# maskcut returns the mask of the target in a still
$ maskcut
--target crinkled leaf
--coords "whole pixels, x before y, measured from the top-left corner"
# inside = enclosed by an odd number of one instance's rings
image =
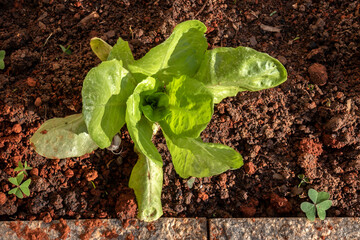
[[[308,195],[310,199],[311,199],[314,204],[315,204],[317,203],[318,193],[317,191],[313,189],[309,189],[308,191]]]
[[[165,118],[169,113],[169,97],[163,92],[156,92],[154,93],[150,93],[143,96],[141,96],[143,101],[142,100],[141,109],[143,113],[150,121],[154,122],[158,122]]]
[[[180,78],[176,78],[166,86],[166,92],[169,97],[169,103],[168,108],[170,113],[161,121],[159,122],[163,130],[167,135],[179,137],[190,137],[197,138],[210,121],[212,116],[214,107],[212,94],[203,86],[203,84],[193,79],[186,76],[181,76]]]
[[[235,169],[241,167],[243,164],[243,160],[241,155],[233,149],[227,146],[221,144],[205,143],[200,139],[188,138],[171,138],[165,134],[166,142],[172,157],[173,164],[176,171],[182,178],[195,177],[201,178],[202,177],[207,177],[219,174],[231,169]]]
[[[134,63],[134,58],[133,56],[130,48],[128,42],[123,40],[124,39],[119,38],[117,42],[113,47],[108,57],[108,60],[116,59],[122,61],[125,68],[128,68],[128,65]]]
[[[213,94],[215,103],[219,103],[222,99],[230,96],[234,96],[241,91],[256,91],[274,87],[286,81],[287,77],[287,72],[281,63],[267,54],[259,52],[253,49],[246,47],[240,47],[234,48],[222,47],[207,51],[199,70],[195,76],[195,78],[203,83]]]
[[[77,114],[62,118],[54,118],[47,121],[37,130],[30,140],[32,146],[33,146],[37,153],[48,158],[57,159],[72,157],[78,157],[91,152],[98,147],[94,141],[93,141],[88,133],[82,114]]]
[[[92,50],[98,58],[102,61],[106,61],[108,58],[109,54],[112,49],[112,47],[107,43],[103,40],[99,38],[95,37],[93,38],[92,38],[90,42],[90,46]]]
[[[136,85],[135,81],[131,75],[122,65],[121,61],[115,60],[102,62],[100,65],[90,70],[85,79],[83,85],[82,93],[83,103],[83,113],[85,122],[89,133],[92,138],[100,148],[104,148],[110,146],[112,139],[116,133],[118,133],[125,122],[126,102]]]
[[[150,91],[151,92],[157,88],[155,78],[149,77],[136,86],[133,94],[129,97],[127,101],[126,116],[126,120],[127,128],[132,139],[135,145],[139,150],[142,153],[148,158],[156,162],[160,166],[162,166],[162,160],[160,155],[151,140],[153,133],[152,124],[142,113],[140,105],[142,101],[141,94],[142,93]]]
[[[12,177],[8,179],[10,183],[15,184],[13,185],[19,186],[21,182],[19,184],[16,177]]]
[[[139,79],[144,78],[144,76],[151,76],[155,75],[160,80],[166,82],[171,81],[173,76],[179,76],[184,75],[193,76],[197,71],[202,61],[203,57],[208,45],[204,34],[206,31],[206,26],[198,20],[191,20],[178,24],[169,38],[164,42],[153,48],[142,58],[136,61],[133,65],[129,65],[129,70]]]
[[[161,199],[161,195],[163,179],[163,172],[162,167],[155,163],[157,160],[150,159],[143,154],[138,152],[139,158],[133,169],[131,174],[129,183],[129,187],[134,189],[134,190],[138,204],[138,218],[147,222],[156,220],[163,214],[162,210]]]
[[[320,209],[325,211],[329,209],[332,205],[332,201],[330,200],[326,200],[320,203],[316,204],[316,206],[318,210]]]
[[[0,50],[0,68],[2,71],[5,67],[4,59],[5,57],[5,50]]]
[[[326,192],[318,192],[317,200],[316,203],[318,204],[323,202],[329,199],[330,198],[330,194]]]

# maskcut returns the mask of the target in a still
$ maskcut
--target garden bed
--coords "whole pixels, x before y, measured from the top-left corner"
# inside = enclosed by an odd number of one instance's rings
[[[330,193],[334,206],[327,211],[327,216],[360,216],[359,190],[360,148],[360,92],[359,17],[360,4],[355,1],[261,1],[255,0],[239,1],[206,0],[190,1],[101,1],[91,4],[84,1],[71,1],[35,0],[30,3],[19,0],[9,2],[0,0],[0,50],[6,50],[5,69],[0,71],[0,203],[0,220],[49,220],[63,218],[134,218],[137,208],[134,192],[128,186],[129,176],[137,158],[125,126],[121,131],[122,153],[118,156],[106,150],[98,150],[81,158],[50,160],[36,154],[29,144],[29,138],[45,120],[81,112],[81,89],[86,73],[100,62],[91,51],[89,42],[92,37],[100,37],[113,45],[119,37],[129,42],[136,60],[168,37],[176,24],[189,19],[198,19],[206,25],[209,48],[248,46],[278,58],[288,70],[288,81],[276,88],[257,92],[243,92],[232,98],[225,99],[217,105],[211,123],[202,134],[202,139],[207,142],[222,143],[235,149],[243,155],[245,167],[209,178],[196,179],[192,188],[175,173],[164,139],[159,133],[154,140],[164,160],[164,183],[162,197],[164,217],[205,217],[209,218],[244,217],[304,216],[299,207],[309,187]],[[20,199],[6,193],[13,187],[7,179],[17,174],[13,171],[19,161],[27,161],[32,168],[31,173],[30,197]],[[311,181],[299,187],[299,174],[305,174]],[[58,45],[70,46],[71,54],[64,53]]]

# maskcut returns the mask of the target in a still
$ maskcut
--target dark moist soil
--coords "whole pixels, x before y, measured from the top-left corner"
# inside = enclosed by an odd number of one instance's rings
[[[204,141],[226,144],[240,152],[244,158],[245,167],[209,178],[196,179],[192,188],[175,173],[164,139],[160,133],[156,138],[157,146],[164,159],[164,183],[162,197],[164,217],[251,217],[304,216],[299,207],[305,199],[308,188],[329,192],[334,206],[328,211],[327,216],[360,216],[359,172],[360,166],[360,107],[359,2],[354,0],[282,0],[250,0],[128,1],[86,1],[22,0],[12,1],[0,0],[0,50],[6,50],[5,67],[0,74],[0,220],[19,219],[42,219],[47,222],[61,218],[114,218],[128,219],[136,216],[137,207],[133,191],[128,188],[129,176],[137,158],[125,127],[122,131],[122,153],[117,156],[106,150],[99,150],[80,158],[49,160],[36,154],[29,144],[29,138],[45,120],[81,112],[81,88],[86,73],[100,62],[90,50],[89,39],[99,36],[113,45],[120,36],[129,43],[137,59],[168,37],[176,24],[189,19],[198,19],[206,24],[209,48],[248,46],[278,58],[288,70],[288,81],[277,88],[258,92],[245,92],[224,100],[216,106],[212,121],[202,135]],[[33,168],[29,173],[31,195],[22,200],[6,193],[14,186],[6,179],[15,176],[14,169],[19,161],[27,161]],[[299,174],[305,174],[311,181],[298,189]],[[63,53],[59,45],[70,46],[71,54]]]

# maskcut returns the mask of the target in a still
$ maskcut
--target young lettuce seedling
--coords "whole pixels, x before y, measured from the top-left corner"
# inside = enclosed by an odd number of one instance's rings
[[[82,113],[69,116],[65,118],[57,118],[46,121],[38,130],[30,140],[32,145],[39,154],[49,158],[64,158],[81,156],[98,148],[109,148],[113,139],[125,123],[133,141],[139,157],[130,177],[129,186],[134,189],[138,204],[138,218],[147,221],[157,220],[162,214],[161,197],[163,176],[161,156],[152,142],[153,135],[161,128],[166,140],[176,172],[183,178],[194,177],[201,178],[219,174],[230,169],[237,169],[243,165],[242,156],[232,148],[221,144],[205,143],[201,140],[200,135],[210,121],[214,110],[214,104],[218,103],[224,98],[235,95],[241,91],[256,91],[274,87],[287,80],[286,70],[279,61],[265,54],[246,47],[229,48],[225,47],[207,50],[208,45],[204,35],[207,29],[201,21],[193,20],[178,24],[169,38],[161,44],[153,48],[141,59],[135,61],[127,42],[121,39],[112,47],[99,38],[93,38],[90,43],[92,49],[103,62],[89,71],[84,81],[82,90],[83,108]]]
[[[328,210],[331,206],[333,201],[329,200],[330,196],[329,193],[325,192],[317,192],[317,191],[313,189],[309,189],[308,194],[309,198],[311,199],[313,203],[305,202],[303,202],[300,206],[301,210],[305,213],[307,217],[310,221],[314,221],[316,217],[316,212],[321,220],[324,220],[326,216],[326,210]]]

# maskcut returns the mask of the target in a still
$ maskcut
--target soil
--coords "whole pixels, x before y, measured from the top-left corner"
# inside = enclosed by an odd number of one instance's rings
[[[137,59],[169,36],[176,24],[189,19],[198,19],[206,24],[209,48],[248,46],[276,57],[284,64],[288,72],[288,81],[277,88],[256,92],[243,92],[234,97],[225,99],[217,105],[211,122],[202,135],[204,141],[226,144],[243,154],[245,166],[210,178],[196,179],[192,188],[175,173],[164,139],[160,133],[156,136],[156,144],[164,159],[164,183],[162,197],[164,217],[251,217],[304,216],[299,207],[309,188],[330,193],[334,205],[327,212],[327,216],[360,216],[360,184],[359,180],[360,158],[360,92],[359,15],[360,3],[355,0],[227,0],[214,0],[92,1],[20,0],[10,1],[0,0],[0,49],[6,51],[5,68],[0,73],[0,220],[26,220],[42,219],[48,222],[53,219],[114,218],[128,219],[136,216],[137,208],[134,193],[128,186],[129,176],[137,158],[126,128],[122,128],[122,154],[114,155],[108,150],[98,150],[80,158],[49,160],[36,154],[29,144],[29,138],[45,120],[81,112],[81,87],[86,73],[100,62],[91,51],[88,41],[93,37],[100,37],[113,45],[119,37],[129,42],[134,54]],[[14,169],[19,161],[26,161],[34,168],[29,172],[31,196],[20,199],[6,193],[13,187],[7,179],[16,175]],[[311,181],[299,187],[299,174],[305,174]],[[71,54],[64,53],[58,45],[70,46]],[[68,231],[64,228],[65,238]]]

